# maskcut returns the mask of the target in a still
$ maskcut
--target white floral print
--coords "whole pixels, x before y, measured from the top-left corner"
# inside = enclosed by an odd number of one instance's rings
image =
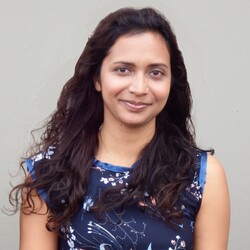
[[[127,187],[128,183],[124,181],[127,180],[129,176],[129,171],[126,172],[120,173],[116,173],[115,176],[114,176],[110,174],[110,177],[102,177],[100,180],[100,182],[103,182],[105,184],[111,184],[111,186],[116,186],[118,184],[124,184],[124,182]]]
[[[181,237],[178,235],[177,235],[175,240],[171,240],[171,245],[172,243],[173,247],[169,247],[169,250],[176,250],[180,249],[185,250],[186,248],[186,244],[184,240],[181,240]]]

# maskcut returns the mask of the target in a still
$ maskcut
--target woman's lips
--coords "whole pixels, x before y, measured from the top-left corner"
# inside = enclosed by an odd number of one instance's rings
[[[147,103],[142,102],[138,102],[126,100],[122,100],[122,102],[127,109],[134,112],[139,112],[144,110],[144,108],[145,110],[148,105],[149,107],[149,104]]]

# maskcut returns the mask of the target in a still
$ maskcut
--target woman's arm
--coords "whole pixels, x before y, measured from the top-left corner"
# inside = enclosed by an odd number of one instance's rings
[[[48,216],[47,210],[47,206],[44,201],[42,201],[37,195],[36,197],[32,197],[34,201],[37,214],[32,213],[30,214],[25,214],[21,209],[20,216],[20,250],[58,250],[57,245],[58,237],[56,233],[48,231],[46,228],[46,224]]]
[[[206,185],[205,183],[203,198],[200,210],[197,216],[195,225],[194,246],[194,250],[226,250],[227,248],[229,230],[230,218],[230,205],[228,188],[226,179],[224,171],[222,165],[212,156],[208,154],[207,165],[207,170]]]

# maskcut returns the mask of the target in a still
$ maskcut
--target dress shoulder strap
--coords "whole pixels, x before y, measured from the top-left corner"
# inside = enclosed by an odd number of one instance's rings
[[[36,180],[36,176],[35,169],[36,162],[37,162],[41,159],[37,160],[37,157],[33,158],[29,158],[25,160],[26,166],[29,173],[32,179],[32,180]],[[39,188],[38,193],[41,197],[44,200],[42,201],[46,201],[46,192],[44,190],[40,189]]]
[[[206,182],[206,178],[207,162],[207,152],[203,151],[202,153],[201,151],[200,163],[200,167],[199,180],[200,188],[201,186],[202,190],[204,190],[204,186]]]

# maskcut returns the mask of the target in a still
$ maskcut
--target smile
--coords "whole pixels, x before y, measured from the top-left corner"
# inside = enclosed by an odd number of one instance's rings
[[[134,112],[139,112],[144,110],[151,104],[140,102],[131,101],[125,100],[120,101],[122,102],[126,109],[127,109]]]

